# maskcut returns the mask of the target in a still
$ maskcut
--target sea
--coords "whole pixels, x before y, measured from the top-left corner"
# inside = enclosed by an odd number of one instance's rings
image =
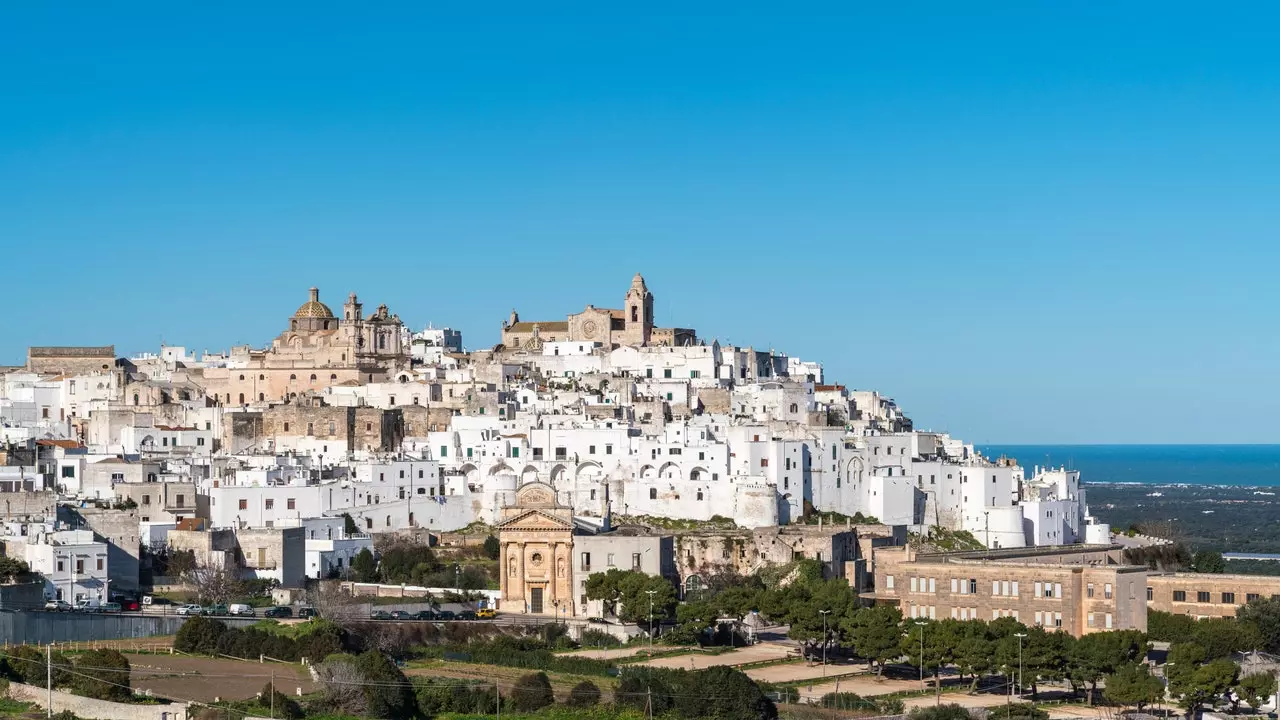
[[[1064,467],[1081,471],[1081,481],[1086,484],[1197,485],[1217,485],[1243,487],[1265,487],[1280,486],[1280,445],[985,445],[978,448],[988,458],[1015,457],[1029,479],[1035,466]]]

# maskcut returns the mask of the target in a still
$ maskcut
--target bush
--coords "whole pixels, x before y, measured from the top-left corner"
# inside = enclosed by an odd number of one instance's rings
[[[74,668],[76,675],[72,678],[71,687],[76,694],[96,699],[123,702],[129,701],[133,694],[130,684],[130,664],[125,656],[114,650],[90,650],[80,655],[75,661]]]
[[[304,714],[300,705],[274,687],[274,683],[268,682],[263,688],[259,695],[258,704],[269,713],[271,717],[287,720],[302,720]]]
[[[22,683],[44,687],[47,682],[46,652],[35,646],[23,645],[11,650],[6,664],[8,677]],[[70,676],[65,670],[72,666],[65,656],[55,650],[50,657],[53,667],[53,683],[56,688],[68,685]]]
[[[991,708],[987,715],[987,720],[1048,720],[1049,714],[1030,703],[1015,703],[1017,704],[999,705]]]
[[[584,647],[616,647],[621,645],[622,643],[618,638],[607,632],[595,629],[587,629],[582,632],[579,642],[580,646]]]
[[[511,693],[511,700],[513,708],[517,711],[526,712],[532,712],[554,703],[554,696],[548,676],[543,672],[525,674],[519,678]]]
[[[201,616],[187,618],[176,634],[173,647],[179,652],[209,654],[217,652],[219,641],[222,635],[226,633],[228,629],[225,623]]]
[[[971,716],[968,710],[959,704],[943,704],[936,706],[929,706],[913,708],[907,715],[908,720],[971,720]]]
[[[415,700],[411,684],[400,670],[389,658],[377,651],[368,651],[356,657],[355,666],[363,677],[365,683],[363,688],[367,705],[366,713],[375,718],[401,718],[410,717],[416,714]]]
[[[472,715],[487,715],[495,712],[497,700],[496,690],[492,684],[459,684],[455,679],[440,683],[429,680],[416,682],[414,688],[419,711],[425,716],[433,717],[443,713],[452,713]]]
[[[589,681],[583,681],[573,687],[567,701],[568,705],[581,708],[592,707],[598,704],[601,697],[601,693],[598,687],[593,683]]]

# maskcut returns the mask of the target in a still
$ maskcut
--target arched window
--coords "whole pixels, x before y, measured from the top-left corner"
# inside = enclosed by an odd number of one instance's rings
[[[133,396],[133,405],[137,406],[138,405],[140,404],[140,399],[139,394],[135,393]]]
[[[326,330],[330,329],[330,321],[326,320],[323,323],[323,329]]]
[[[264,393],[259,393],[258,396],[258,400],[259,402],[263,402],[265,398],[265,397]]]
[[[265,376],[264,374],[260,374],[259,376],[259,380],[261,381],[265,380]]]
[[[315,374],[311,374],[310,376],[310,380],[311,382],[315,382],[317,380],[317,376]]]
[[[793,413],[797,413],[798,411],[798,406],[795,402],[790,405],[790,412]]]
[[[243,405],[245,401],[245,397],[244,393],[239,393],[239,403]]]
[[[296,374],[291,374],[289,379],[291,380],[289,381],[296,381]]]
[[[331,374],[330,379],[332,381],[336,381],[337,379],[337,375],[335,374]]]
[[[245,375],[242,374],[238,376],[240,381],[244,381],[245,379]]]

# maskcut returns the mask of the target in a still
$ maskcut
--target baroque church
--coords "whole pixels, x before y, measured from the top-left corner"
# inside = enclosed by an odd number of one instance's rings
[[[232,405],[293,399],[303,393],[321,391],[332,385],[384,382],[410,367],[409,348],[405,345],[403,323],[382,304],[368,317],[355,293],[350,294],[339,319],[319,297],[319,289],[311,287],[308,298],[289,319],[287,329],[274,339],[269,348],[258,350],[244,346],[233,348],[227,368],[207,368],[204,374],[208,394],[223,404]]]
[[[515,309],[502,327],[502,349],[540,351],[543,343],[565,341],[598,343],[608,351],[623,346],[684,346],[697,344],[696,332],[691,329],[654,327],[654,297],[647,287],[643,275],[636,273],[624,298],[622,309],[608,309],[587,305],[582,312],[570,315],[563,321],[521,321]]]

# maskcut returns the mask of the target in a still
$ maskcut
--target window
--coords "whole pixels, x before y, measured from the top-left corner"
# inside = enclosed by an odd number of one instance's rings
[[[296,502],[295,498],[287,498],[286,502],[288,510],[296,510]]]
[[[441,457],[448,457],[448,450],[447,446],[440,446],[440,450],[439,455]]]
[[[1111,613],[1107,613],[1105,616],[1105,627],[1110,630],[1113,626],[1113,617]]]
[[[1172,600],[1175,602],[1186,602],[1186,592],[1181,590],[1175,590],[1172,594]]]
[[[1259,599],[1260,595],[1256,593],[1247,593],[1246,596],[1246,602],[1252,602]]]
[[[1206,591],[1197,591],[1197,602],[1204,603],[1210,602],[1210,592]]]
[[[238,502],[238,510],[247,510],[247,499],[240,499]]]
[[[1095,622],[1095,615],[1092,613],[1087,613],[1087,623],[1088,627],[1095,627],[1096,623]]]
[[[885,578],[886,589],[890,590],[894,590],[894,576],[888,574]]]
[[[609,455],[613,454],[613,446],[610,444],[606,444],[605,449],[605,455]]]
[[[1112,584],[1108,583],[1104,585],[1104,599],[1112,599],[1113,593]]]
[[[591,556],[589,552],[582,552],[580,556],[581,570],[585,571],[589,571],[591,568]]]
[[[1221,595],[1221,602],[1225,604],[1235,604],[1235,596],[1234,592],[1223,592]]]
[[[104,570],[104,558],[96,558],[96,570],[100,571]]]
[[[310,422],[307,425],[307,436],[314,436],[314,423]]]
[[[179,508],[184,507],[185,503],[185,498],[183,494],[177,494],[175,498],[175,506]]]
[[[969,579],[968,584],[968,594],[977,594],[977,579]]]
[[[466,457],[470,459],[473,455],[473,448],[468,447],[467,449],[466,447]]]
[[[1153,601],[1153,589],[1149,585],[1146,589],[1146,598],[1148,602]]]
[[[1094,584],[1088,583],[1086,590],[1086,598],[1094,598]]]
[[[84,563],[83,559],[77,559],[75,562],[75,572],[79,574],[84,573]]]
[[[57,562],[56,569],[57,572],[63,572],[64,570],[64,564],[62,560],[58,560]]]
[[[142,497],[142,506],[149,506],[151,499],[149,494],[144,494]]]
[[[1062,614],[1059,612],[1054,612],[1054,627],[1058,628],[1062,628]]]
[[[555,450],[555,460],[565,460],[567,456],[567,452],[566,448],[562,447],[556,447]]]
[[[760,466],[763,468],[769,466],[769,460],[766,458],[762,458],[760,462]]]
[[[592,455],[596,454],[596,446],[594,445],[590,445],[588,450],[590,455]]]
[[[265,500],[265,510],[272,510],[274,507],[274,500],[269,498]]]
[[[61,467],[61,478],[75,478],[75,466],[71,465],[66,465]]]
[[[288,422],[284,422],[283,425],[283,431],[287,433],[289,430],[290,426]]]
[[[366,529],[372,529],[373,527],[373,522],[371,518],[366,517],[365,519],[364,517],[366,524]]]
[[[656,488],[650,488],[649,491],[649,498],[652,499],[657,499],[657,492]]]
[[[201,437],[197,437],[199,438],[196,438],[196,442],[197,446],[204,446],[205,444],[205,438]]]

